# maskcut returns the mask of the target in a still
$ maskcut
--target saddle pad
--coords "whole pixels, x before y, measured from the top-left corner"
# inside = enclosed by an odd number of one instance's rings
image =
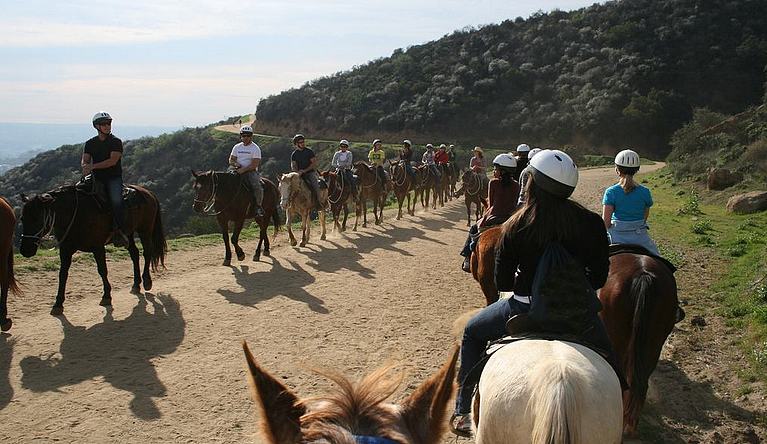
[[[658,259],[668,267],[673,274],[677,269],[670,261],[662,257],[653,254],[643,247],[635,244],[611,244],[609,247],[609,256],[611,256],[624,253],[642,255],[652,257]]]
[[[548,332],[530,332],[512,336],[506,336],[496,341],[489,343],[485,353],[489,356],[493,354],[505,346],[514,342],[521,340],[551,340],[564,341],[581,345],[589,348],[607,359],[608,352],[591,344],[576,336],[567,334],[560,334]]]

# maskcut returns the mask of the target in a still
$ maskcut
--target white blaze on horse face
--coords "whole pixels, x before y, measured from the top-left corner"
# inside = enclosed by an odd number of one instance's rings
[[[289,179],[284,176],[283,175],[280,179],[278,187],[280,192],[280,205],[283,209],[287,208],[290,192],[290,186]]]

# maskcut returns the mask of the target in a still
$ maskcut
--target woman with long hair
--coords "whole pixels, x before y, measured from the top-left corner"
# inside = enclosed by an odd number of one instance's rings
[[[600,217],[569,198],[578,182],[578,169],[568,155],[559,150],[542,150],[530,162],[531,173],[526,184],[526,201],[504,224],[501,238],[496,248],[495,282],[499,292],[511,292],[510,298],[502,298],[483,309],[466,324],[462,340],[461,367],[458,375],[459,385],[455,411],[450,424],[452,431],[461,436],[469,436],[471,432],[471,405],[473,392],[479,379],[479,372],[474,367],[480,365],[488,343],[507,334],[506,324],[513,316],[529,312],[541,293],[538,282],[557,276],[557,269],[545,265],[544,259],[554,251],[563,251],[575,260],[577,276],[585,288],[578,295],[577,305],[589,307],[581,313],[581,324],[588,324],[589,341],[600,347],[610,349],[609,340],[597,313],[600,307],[595,291],[605,283],[609,267],[607,233]],[[542,278],[535,275],[543,263]]]
[[[647,221],[653,201],[650,190],[642,185],[635,182],[634,177],[640,167],[640,159],[637,153],[629,149],[619,152],[615,159],[615,171],[619,178],[618,183],[606,189],[603,198],[603,220],[612,244],[633,244],[642,246],[654,255],[660,256],[656,243],[649,237]]]

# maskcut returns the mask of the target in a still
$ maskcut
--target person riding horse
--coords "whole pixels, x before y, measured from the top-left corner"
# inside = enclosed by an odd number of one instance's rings
[[[529,164],[521,170],[518,175],[519,177],[518,183],[519,182],[520,191],[518,201],[518,205],[522,205],[525,200],[525,194],[524,192],[528,178],[531,173],[531,169]],[[527,157],[528,161],[532,159],[534,155],[535,155],[542,150],[539,148],[532,148],[529,153]]]
[[[355,181],[352,174],[353,160],[353,156],[352,152],[348,151],[349,143],[346,139],[339,141],[339,150],[334,155],[331,162],[331,166],[336,169],[339,174],[343,176],[343,184],[349,184],[352,196],[355,201],[358,199],[358,195]]]
[[[92,125],[97,131],[97,135],[86,141],[81,160],[82,176],[87,176],[91,174],[94,180],[100,182],[105,187],[113,214],[114,230],[112,236],[112,241],[115,246],[123,247],[128,245],[128,240],[124,229],[125,223],[123,197],[122,199],[123,185],[121,161],[123,152],[123,146],[122,141],[111,133],[112,118],[109,113],[102,111],[95,114],[92,119]]]
[[[656,256],[660,255],[657,246],[648,233],[647,221],[653,201],[650,190],[644,186],[635,182],[633,177],[640,167],[640,159],[638,154],[631,150],[627,149],[618,153],[614,161],[616,173],[619,177],[619,182],[605,190],[603,198],[603,220],[612,244],[631,244],[640,245]]]
[[[229,164],[228,171],[235,173],[250,184],[255,204],[254,213],[256,217],[262,217],[264,213],[262,206],[264,194],[260,175],[258,169],[261,162],[261,151],[259,146],[253,142],[253,131],[252,127],[245,125],[240,128],[240,132],[241,142],[233,146],[229,159]]]
[[[523,143],[517,146],[516,152],[516,156],[517,161],[518,169],[515,175],[514,179],[518,181],[520,180],[520,175],[521,171],[525,169],[530,161],[529,156],[530,148],[527,144]]]
[[[313,150],[305,146],[305,137],[301,134],[297,134],[293,137],[292,142],[296,149],[291,153],[291,170],[298,173],[308,186],[311,192],[313,203],[316,209],[321,209],[322,204],[319,198],[320,188],[318,174],[316,170],[317,159]]]
[[[481,147],[476,146],[473,150],[473,156],[470,160],[469,166],[470,170],[479,175],[485,187],[486,187],[489,181],[487,177],[486,171],[487,165],[483,155],[483,151]]]
[[[384,182],[388,183],[389,177],[388,173],[384,167],[384,165],[386,158],[385,152],[381,149],[382,143],[380,139],[375,139],[372,144],[372,149],[368,152],[368,159],[370,164],[376,166],[378,171],[379,175]]]
[[[476,240],[481,232],[492,226],[499,225],[506,221],[517,208],[519,185],[512,177],[516,168],[516,159],[510,155],[505,153],[497,156],[493,162],[493,179],[489,181],[488,200],[489,206],[479,221],[470,228],[468,237],[460,254],[464,257],[461,267],[463,271],[470,273],[471,255],[475,248]]]
[[[510,298],[500,300],[484,308],[467,323],[462,339],[459,387],[455,410],[450,425],[454,433],[466,436],[471,432],[471,407],[472,395],[478,379],[472,369],[482,361],[485,348],[489,342],[500,338],[507,333],[506,324],[515,315],[526,312],[553,296],[547,293],[541,293],[536,274],[542,261],[553,252],[571,256],[575,261],[580,284],[585,287],[578,292],[578,304],[589,307],[579,320],[588,326],[588,342],[613,353],[603,324],[597,314],[599,303],[594,290],[603,286],[607,278],[609,265],[607,236],[604,226],[599,216],[569,199],[578,181],[578,169],[568,154],[557,150],[543,150],[531,161],[532,173],[527,186],[527,199],[524,205],[504,224],[496,258],[495,278],[498,291],[512,292]],[[559,276],[555,267],[545,274],[544,283],[554,280],[570,282],[572,276]]]
[[[441,173],[437,166],[435,162],[435,154],[433,145],[430,143],[426,145],[426,151],[422,157],[422,163],[428,167],[431,175],[432,175],[438,183],[441,177]]]
[[[416,180],[416,173],[413,168],[411,163],[413,155],[411,140],[406,139],[402,141],[403,147],[399,154],[400,161],[404,162],[405,168],[407,172],[411,177],[411,179],[415,184]]]

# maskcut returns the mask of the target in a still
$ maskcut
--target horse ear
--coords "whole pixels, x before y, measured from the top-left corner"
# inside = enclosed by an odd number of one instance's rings
[[[192,169],[190,169],[192,176],[196,178],[199,176],[199,173]]]
[[[45,194],[40,195],[42,202],[46,203],[50,203],[55,201],[55,199],[52,195],[48,193],[43,193]]]
[[[455,346],[448,360],[441,369],[418,387],[405,401],[402,406],[402,417],[414,437],[414,442],[433,443],[439,442],[447,419],[448,405],[453,395],[455,386],[454,382],[459,348]]]
[[[248,377],[252,397],[256,400],[261,409],[262,423],[262,432],[272,444],[298,443],[301,434],[300,427],[300,418],[305,412],[305,408],[301,406],[297,397],[285,386],[257,364],[245,341],[242,344],[249,370]]]
[[[21,201],[25,203],[29,201],[29,199],[24,193],[20,193],[19,197]]]

